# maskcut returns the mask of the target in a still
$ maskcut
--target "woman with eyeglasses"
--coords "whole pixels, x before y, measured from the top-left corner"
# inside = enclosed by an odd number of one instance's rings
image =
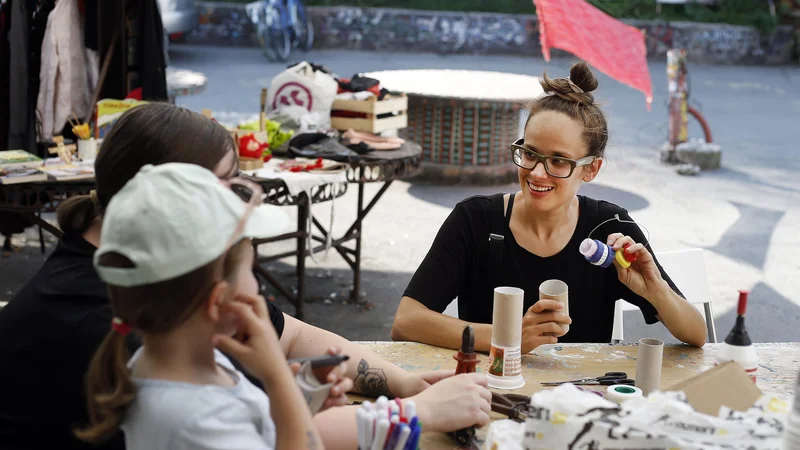
[[[569,78],[551,79],[545,74],[541,82],[545,94],[532,103],[523,136],[511,146],[509,157],[518,167],[519,191],[509,195],[475,196],[462,201],[453,210],[440,229],[431,248],[409,283],[396,313],[392,330],[393,340],[411,340],[454,349],[460,348],[463,327],[470,323],[476,332],[475,345],[478,351],[488,351],[490,347],[494,288],[502,285],[524,289],[524,314],[522,328],[522,351],[526,353],[541,345],[562,342],[611,342],[615,301],[623,299],[639,307],[647,324],[662,322],[675,337],[688,344],[701,347],[706,341],[706,329],[703,317],[682,295],[656,260],[643,234],[622,206],[576,194],[582,184],[593,180],[601,168],[608,137],[606,118],[591,94],[599,85],[587,64],[581,62],[571,66]],[[622,249],[635,261],[628,267],[615,261],[613,267],[604,268],[591,264],[581,252],[580,245],[591,234],[592,238],[606,243],[615,251]],[[552,279],[561,280],[568,285],[569,315],[562,312],[562,304],[553,300],[538,300],[540,283]],[[459,318],[444,315],[443,311],[457,297]]]

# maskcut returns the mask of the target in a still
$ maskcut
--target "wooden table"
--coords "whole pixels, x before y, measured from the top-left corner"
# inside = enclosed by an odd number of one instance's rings
[[[622,371],[635,378],[637,346],[622,344],[559,344],[539,347],[530,354],[523,356],[522,363],[525,386],[519,390],[499,392],[511,392],[529,395],[548,388],[539,383],[550,381],[560,381],[604,374],[611,371]],[[756,344],[759,360],[758,385],[761,390],[789,398],[793,395],[800,361],[800,343],[777,343],[773,344]],[[406,370],[414,372],[443,369],[455,369],[454,350],[407,342],[359,342],[365,347]],[[664,346],[661,388],[666,389],[712,367],[714,363],[714,357],[721,344],[708,344],[701,349],[680,345]],[[424,433],[421,443],[422,450],[454,449],[459,448],[449,437],[441,433]],[[488,355],[481,354],[478,370],[485,372],[488,364]],[[478,430],[478,436],[483,440],[488,427]],[[492,413],[493,420],[504,419],[502,415]]]

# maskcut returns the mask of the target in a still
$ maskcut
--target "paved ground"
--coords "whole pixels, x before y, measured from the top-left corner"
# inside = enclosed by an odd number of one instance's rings
[[[704,247],[720,339],[733,324],[736,289],[752,289],[748,319],[751,335],[756,341],[800,341],[800,243],[795,235],[800,226],[800,163],[792,151],[796,146],[793,129],[800,106],[800,73],[797,68],[733,67],[690,66],[694,104],[703,111],[724,151],[723,170],[694,177],[682,177],[656,162],[656,148],[665,141],[666,131],[664,64],[650,64],[656,99],[651,112],[647,112],[642,95],[602,75],[599,99],[608,105],[611,139],[607,168],[598,179],[585,187],[585,193],[621,204],[651,232],[653,247],[658,251]],[[409,182],[395,182],[365,221],[362,290],[370,308],[346,303],[352,274],[334,251],[318,263],[308,260],[310,301],[306,320],[354,339],[388,339],[392,318],[403,289],[428,249],[440,225],[457,201],[474,194],[516,190],[514,185],[495,187],[442,187]],[[258,108],[258,90],[285,66],[267,63],[256,49],[192,47],[174,47],[171,62],[177,67],[201,71],[210,78],[207,92],[178,102],[195,110],[210,108],[222,119],[235,120],[249,115]],[[547,64],[539,59],[342,52],[313,52],[307,59],[327,66],[341,75],[386,69],[437,68],[493,70],[538,75],[546,68],[551,75],[565,76],[570,60],[558,60]],[[9,298],[42,263],[31,231],[24,252],[11,259],[0,260],[0,300]],[[355,215],[356,190],[352,189],[335,203],[335,230],[338,235],[346,230]],[[648,336],[667,336],[656,326],[645,326],[636,312],[626,313],[626,341]],[[271,266],[283,279],[292,282],[293,261],[287,259]],[[314,205],[313,213],[325,224],[331,204]],[[262,252],[274,252],[291,248],[276,244],[262,248]],[[692,127],[690,134],[700,137],[700,130]],[[368,197],[380,187],[368,186]],[[289,311],[293,308],[280,299],[276,300]]]

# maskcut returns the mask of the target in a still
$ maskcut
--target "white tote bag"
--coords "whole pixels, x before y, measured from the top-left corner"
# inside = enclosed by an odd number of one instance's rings
[[[319,117],[319,129],[330,129],[330,119],[331,107],[338,90],[338,82],[330,75],[321,71],[315,71],[308,62],[303,62],[285,70],[273,78],[268,94],[267,103],[267,112],[278,111],[282,108],[299,106],[306,109],[309,113],[317,113]]]

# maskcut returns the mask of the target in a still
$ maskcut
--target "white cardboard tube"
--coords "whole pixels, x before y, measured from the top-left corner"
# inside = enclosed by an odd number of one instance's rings
[[[543,282],[539,287],[539,299],[550,299],[558,301],[564,305],[564,306],[559,312],[569,315],[568,286],[564,281],[553,279]],[[568,324],[559,324],[564,330],[564,334],[568,333],[570,328]],[[552,333],[545,333],[545,335],[555,335]]]
[[[635,385],[642,390],[646,397],[649,393],[660,388],[663,354],[663,341],[656,339],[645,338],[640,340],[638,348],[635,381]]]
[[[524,291],[518,288],[510,287],[496,287],[494,293],[492,332],[488,378],[490,387],[501,389],[517,389],[524,386],[525,382],[521,374],[521,346],[522,322],[524,303]]]

